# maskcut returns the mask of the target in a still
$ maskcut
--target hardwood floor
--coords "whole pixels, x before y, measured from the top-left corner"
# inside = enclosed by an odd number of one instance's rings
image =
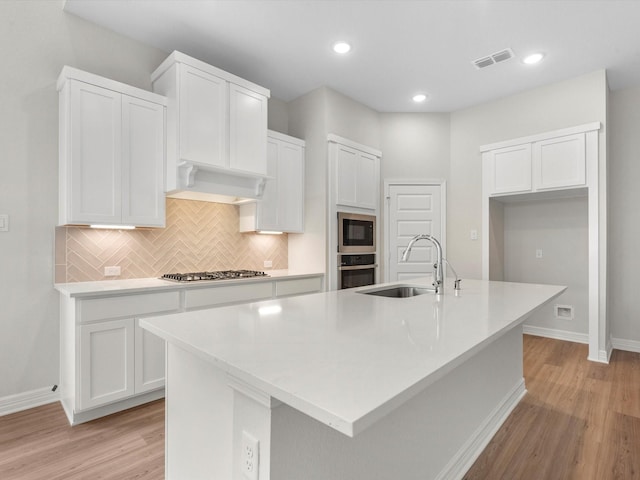
[[[0,480],[92,480],[96,479],[115,480],[135,479],[142,480],[160,480],[164,478],[164,399],[71,428],[59,402],[5,416],[0,418]]]
[[[587,361],[587,345],[530,336],[524,336],[524,369],[528,393],[520,403],[467,474],[464,480],[596,480],[640,479],[640,354],[614,350],[609,366]],[[59,404],[51,404],[0,418],[0,480],[52,480],[119,479],[160,480],[164,478],[164,401],[149,404],[71,428]]]
[[[501,479],[536,480],[545,479],[616,480],[640,478],[640,354],[614,350],[609,366],[587,361],[588,349],[585,345],[530,336],[524,336],[524,372],[528,393],[511,415],[467,474],[465,480],[488,479]]]

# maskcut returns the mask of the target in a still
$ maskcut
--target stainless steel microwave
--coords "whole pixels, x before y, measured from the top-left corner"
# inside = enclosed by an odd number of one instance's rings
[[[355,214],[343,212],[338,212],[338,252],[343,253],[374,253],[376,250],[376,217],[369,215]]]

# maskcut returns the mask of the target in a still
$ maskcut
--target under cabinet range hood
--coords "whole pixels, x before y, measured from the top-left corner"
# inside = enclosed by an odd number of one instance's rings
[[[240,204],[262,199],[265,184],[270,177],[241,171],[234,171],[224,168],[184,161],[178,164],[176,174],[177,180],[176,189],[167,192],[167,196],[173,198],[234,204]]]
[[[261,199],[267,177],[267,111],[270,94],[269,90],[178,51],[173,51],[151,75],[153,91],[167,97],[166,176],[166,194],[171,197],[232,203]]]

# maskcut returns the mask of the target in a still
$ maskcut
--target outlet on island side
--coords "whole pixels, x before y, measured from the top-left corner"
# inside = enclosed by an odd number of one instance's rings
[[[242,439],[240,461],[240,467],[244,478],[251,480],[259,480],[259,441],[244,430],[242,433]]]

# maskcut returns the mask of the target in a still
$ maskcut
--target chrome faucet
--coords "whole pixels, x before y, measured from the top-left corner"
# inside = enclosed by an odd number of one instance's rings
[[[411,250],[416,242],[423,239],[432,242],[436,249],[437,259],[435,265],[434,263],[435,277],[433,283],[436,294],[442,293],[443,285],[443,275],[444,271],[443,266],[443,255],[442,246],[436,238],[427,234],[420,234],[412,238],[408,244],[402,255],[402,261],[407,261],[410,256]]]

